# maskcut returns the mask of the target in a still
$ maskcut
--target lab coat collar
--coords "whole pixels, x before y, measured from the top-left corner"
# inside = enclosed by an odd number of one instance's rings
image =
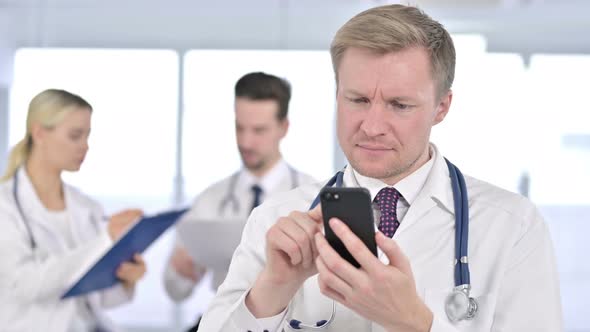
[[[438,205],[442,207],[451,214],[454,215],[454,203],[448,166],[444,157],[435,145],[431,143],[431,147],[435,152],[435,156],[433,166],[424,186],[424,187],[419,196],[424,196],[425,199],[429,198]]]
[[[58,236],[56,229],[44,216],[45,207],[39,198],[27,173],[25,167],[21,166],[18,170],[16,174],[18,178],[18,186],[17,190],[18,200],[22,209],[22,213],[21,218],[23,218],[22,222],[28,224],[38,246],[51,251],[60,253],[67,251],[67,245],[62,236]]]
[[[416,198],[414,202],[409,208],[400,225],[398,232],[402,232],[413,224],[414,221],[418,220],[428,213],[433,207],[437,206],[454,217],[454,205],[448,167],[443,156],[434,144],[429,144],[433,150],[433,163],[432,168],[421,191]]]
[[[18,193],[19,201],[26,216],[27,220],[31,225],[33,233],[35,233],[35,226],[43,228],[45,232],[55,235],[55,229],[54,225],[49,224],[44,215],[46,208],[40,200],[26,171],[25,167],[21,166],[17,172],[19,184]],[[79,202],[77,202],[75,192],[69,186],[62,182],[66,210],[70,219],[70,226],[74,235],[74,242],[78,244],[86,239],[81,235],[85,233],[81,229],[80,221],[84,220],[88,218],[88,211],[78,208]],[[68,246],[59,235],[55,237],[60,239],[54,243],[60,243],[60,247],[66,248]]]
[[[40,200],[29,177],[25,167],[21,166],[17,171],[16,175],[18,178],[18,192],[17,190],[18,199],[23,211],[26,215],[27,220],[31,223],[40,224],[42,225],[46,223],[40,212],[47,210]]]

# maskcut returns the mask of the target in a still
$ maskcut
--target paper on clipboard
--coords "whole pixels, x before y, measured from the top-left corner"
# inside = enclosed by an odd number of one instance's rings
[[[183,220],[177,227],[178,234],[182,243],[196,263],[216,271],[226,271],[230,263],[234,252],[241,240],[242,232],[246,222],[245,220],[211,219],[196,219],[194,220]]]

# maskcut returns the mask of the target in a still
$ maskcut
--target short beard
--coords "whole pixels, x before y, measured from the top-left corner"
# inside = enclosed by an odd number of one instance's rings
[[[364,176],[381,180],[385,180],[394,178],[397,179],[398,177],[406,172],[414,166],[423,155],[420,155],[408,164],[402,167],[386,170],[386,174],[381,173],[381,174],[374,173],[368,172],[362,172],[353,165],[354,169],[356,170]]]
[[[257,171],[262,169],[265,167],[266,163],[264,160],[260,160],[251,165],[247,164],[242,158],[242,161],[244,165],[246,168],[247,169],[251,171]]]

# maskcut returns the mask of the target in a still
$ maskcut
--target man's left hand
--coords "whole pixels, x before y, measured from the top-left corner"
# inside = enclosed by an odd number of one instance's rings
[[[385,236],[379,231],[375,234],[378,247],[388,256],[389,264],[385,264],[375,257],[360,239],[340,220],[334,218],[330,220],[330,227],[340,239],[348,250],[361,266],[357,269],[341,257],[329,244],[322,234],[315,234],[315,240],[319,255],[316,260],[319,287],[323,294],[349,308],[363,317],[380,325],[389,331],[429,331],[432,324],[433,314],[417,294],[414,279],[409,261],[395,241]]]

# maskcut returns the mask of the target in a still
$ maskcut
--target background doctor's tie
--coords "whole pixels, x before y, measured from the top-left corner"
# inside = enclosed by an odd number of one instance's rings
[[[393,187],[385,187],[379,191],[374,200],[374,202],[378,205],[380,212],[380,219],[378,229],[385,235],[390,238],[392,238],[400,224],[400,223],[397,217],[397,203],[400,197],[400,193]]]
[[[252,207],[250,211],[252,210],[259,205],[260,205],[261,201],[261,198],[263,191],[261,187],[258,185],[256,184],[252,186],[251,189],[253,193],[253,200]]]

